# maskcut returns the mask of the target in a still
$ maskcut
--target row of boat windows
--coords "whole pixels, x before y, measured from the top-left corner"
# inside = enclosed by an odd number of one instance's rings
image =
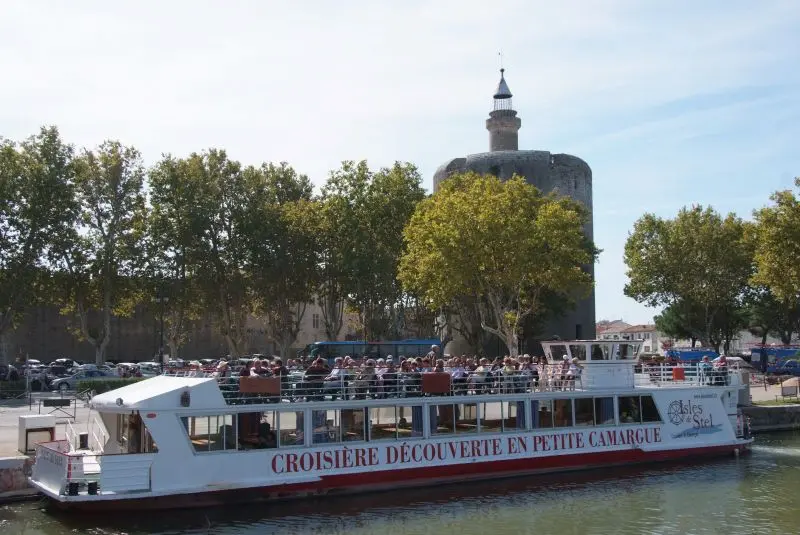
[[[528,414],[530,411],[530,430],[662,422],[660,415],[651,395],[522,401],[505,401],[473,403],[441,403],[428,405],[428,428],[426,433],[423,405],[403,405],[346,409],[313,409],[308,411],[274,410],[233,414],[181,417],[182,423],[196,452],[257,449],[365,441],[402,440],[444,435],[486,433],[520,432],[529,429]],[[307,428],[304,422],[308,413],[312,424]],[[306,441],[306,429],[312,433]]]

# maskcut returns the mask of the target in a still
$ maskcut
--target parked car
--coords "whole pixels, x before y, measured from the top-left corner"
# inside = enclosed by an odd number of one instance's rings
[[[139,365],[139,369],[143,377],[154,377],[162,373],[162,367],[160,363],[154,362],[140,362]]]
[[[110,380],[121,379],[118,375],[98,370],[82,370],[70,376],[54,380],[51,384],[51,388],[63,392],[69,390],[75,390],[79,381]]]
[[[780,375],[785,375],[800,376],[800,360],[790,359],[791,360],[786,360],[773,368],[775,369],[767,369],[771,372]]]

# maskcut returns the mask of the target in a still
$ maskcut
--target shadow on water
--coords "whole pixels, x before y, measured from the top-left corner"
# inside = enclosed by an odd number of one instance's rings
[[[360,525],[401,514],[420,519],[455,508],[462,512],[490,510],[497,507],[523,506],[536,502],[554,501],[567,495],[579,498],[586,493],[614,494],[633,491],[654,484],[688,484],[706,479],[713,471],[715,484],[738,481],[741,477],[740,465],[730,458],[686,464],[636,465],[550,475],[543,475],[380,492],[360,495],[341,495],[280,502],[221,506],[215,508],[176,510],[143,513],[127,512],[85,515],[76,515],[50,508],[45,513],[66,532],[145,534],[200,533],[252,533],[293,532],[302,526],[302,532],[317,533],[336,527],[338,531],[349,531],[341,528],[349,524]],[[41,533],[63,533],[59,531],[45,530]],[[258,528],[254,530],[245,528],[256,524]]]

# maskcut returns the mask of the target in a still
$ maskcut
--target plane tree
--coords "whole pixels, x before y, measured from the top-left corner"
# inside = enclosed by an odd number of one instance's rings
[[[593,281],[585,266],[593,262],[598,252],[583,231],[588,215],[581,205],[567,198],[544,194],[517,175],[504,182],[495,177],[468,172],[451,176],[436,193],[419,203],[405,229],[406,249],[401,259],[399,278],[405,289],[421,296],[433,310],[446,307],[464,296],[474,296],[484,302],[478,307],[481,329],[500,338],[511,355],[518,355],[518,340],[525,320],[547,314],[547,299],[554,293],[566,295],[586,295],[591,291]]]

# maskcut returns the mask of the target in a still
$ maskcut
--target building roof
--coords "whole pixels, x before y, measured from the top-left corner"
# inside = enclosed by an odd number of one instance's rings
[[[602,321],[597,323],[596,328],[596,332],[598,335],[602,333],[610,332],[615,333],[620,333],[631,327],[631,325],[621,320],[614,320],[612,321]]]
[[[622,331],[620,332],[627,333],[650,332],[654,332],[657,330],[655,325],[651,324],[641,324],[639,325],[634,325],[630,326]]]

